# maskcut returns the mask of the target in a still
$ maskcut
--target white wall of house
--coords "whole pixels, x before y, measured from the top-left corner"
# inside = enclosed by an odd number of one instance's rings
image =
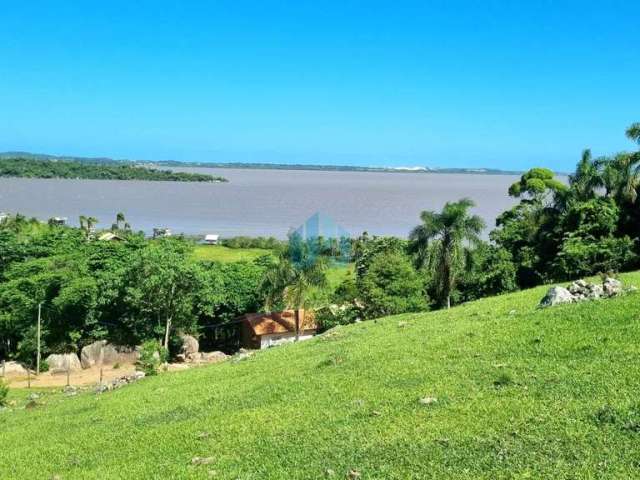
[[[278,345],[289,342],[295,341],[295,333],[282,333],[280,334],[269,334],[261,336],[260,348],[262,349]],[[302,340],[307,340],[313,338],[313,334],[307,333],[301,333],[299,338],[302,342]]]

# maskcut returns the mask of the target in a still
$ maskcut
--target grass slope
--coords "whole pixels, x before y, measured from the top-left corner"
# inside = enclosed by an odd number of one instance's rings
[[[352,468],[364,479],[640,478],[640,323],[638,316],[640,293],[615,299],[539,310],[534,307],[546,289],[538,289],[482,300],[446,311],[392,317],[337,329],[311,341],[260,352],[248,359],[150,378],[120,390],[98,396],[89,393],[67,398],[56,394],[45,398],[46,404],[31,410],[14,409],[0,414],[0,478],[49,478],[56,474],[62,479],[142,478],[297,479],[344,478]],[[192,457],[214,457],[210,465],[191,465]],[[626,283],[640,284],[640,273],[624,275]],[[417,400],[426,396],[438,397],[437,403],[425,406]]]

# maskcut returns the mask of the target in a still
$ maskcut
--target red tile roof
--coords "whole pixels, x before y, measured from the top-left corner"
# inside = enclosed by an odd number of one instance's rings
[[[262,336],[261,335],[281,333],[295,333],[295,312],[291,310],[281,312],[259,313],[248,314],[242,317],[244,323],[252,330],[254,335]],[[313,311],[300,310],[300,332],[318,329]]]

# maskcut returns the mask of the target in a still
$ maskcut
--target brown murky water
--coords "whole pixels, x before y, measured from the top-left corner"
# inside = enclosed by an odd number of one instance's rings
[[[337,172],[317,171],[184,168],[180,170],[219,174],[228,178],[230,183],[220,184],[167,182],[33,179],[0,179],[0,212],[20,213],[45,219],[55,216],[67,217],[76,225],[79,214],[99,218],[100,226],[107,227],[113,223],[117,212],[122,211],[134,229],[149,232],[155,227],[166,226],[177,232],[192,234],[218,233],[224,236],[237,235],[285,237],[290,228],[296,227],[316,211],[325,212],[355,236],[365,230],[372,234],[405,236],[417,222],[421,210],[439,210],[445,202],[470,196],[476,203],[475,212],[484,218],[489,226],[493,226],[496,215],[514,203],[507,195],[507,188],[517,177],[504,175],[386,173],[370,172]]]

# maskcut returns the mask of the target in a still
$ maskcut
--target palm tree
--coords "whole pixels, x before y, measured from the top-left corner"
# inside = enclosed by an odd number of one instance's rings
[[[91,239],[90,238],[94,232],[95,226],[98,222],[98,219],[94,217],[89,217],[87,218],[86,219],[86,227],[87,239]]]
[[[640,123],[636,122],[631,125],[626,131],[626,136],[631,140],[639,144],[640,146]]]
[[[116,216],[116,223],[118,230],[121,229],[121,224],[124,224],[125,222],[125,217],[124,213],[120,212],[118,212]]]
[[[572,197],[576,200],[581,201],[585,201],[595,197],[597,188],[602,185],[602,179],[597,164],[592,158],[590,149],[585,149],[582,154],[581,160],[578,162],[575,173],[569,176]]]
[[[79,217],[79,221],[80,227],[82,230],[86,230],[86,225],[87,217],[83,215],[80,215]]]
[[[480,239],[480,234],[485,226],[484,222],[478,215],[469,215],[469,209],[475,205],[472,200],[467,198],[454,202],[447,202],[441,212],[423,211],[420,216],[422,224],[415,227],[410,234],[410,250],[415,256],[419,267],[429,267],[433,272],[437,290],[442,301],[450,308],[451,304],[451,293],[455,287],[458,273],[464,263],[465,256],[464,251],[465,243],[478,243]]]
[[[261,284],[261,288],[266,294],[265,309],[270,310],[282,303],[286,309],[295,309],[295,327],[296,341],[299,341],[300,325],[300,310],[306,308],[309,302],[311,293],[315,287],[321,287],[326,286],[325,265],[322,259],[318,258],[310,259],[308,258],[300,262],[292,262],[285,251],[276,266],[267,272]]]

